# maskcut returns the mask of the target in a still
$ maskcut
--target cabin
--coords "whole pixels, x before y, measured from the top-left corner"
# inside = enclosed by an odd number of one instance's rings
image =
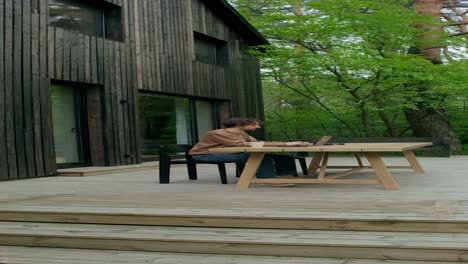
[[[220,127],[221,120],[234,116],[245,116],[263,119],[263,107],[259,60],[248,53],[248,48],[269,43],[230,4],[223,0],[0,0],[0,95],[0,180],[11,180],[55,175],[58,168],[88,166],[109,166],[137,164],[147,160],[154,160],[159,145],[193,144],[204,131]]]

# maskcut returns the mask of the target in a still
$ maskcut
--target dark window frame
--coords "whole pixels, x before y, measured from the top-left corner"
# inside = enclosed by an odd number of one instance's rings
[[[49,26],[56,27],[83,33],[84,34],[122,42],[124,41],[124,35],[123,16],[122,7],[105,1],[87,0],[49,0]],[[75,28],[71,28],[65,25],[68,20],[63,20],[60,24],[60,20],[54,21],[54,18],[59,17],[60,14],[53,16],[54,12],[51,9],[54,4],[61,4],[67,7],[81,7],[86,12],[97,17],[95,21],[93,32],[88,32]],[[76,18],[80,18],[71,16],[68,21],[74,21],[74,27],[79,27],[80,25]],[[75,5],[70,5],[70,3],[75,3]]]
[[[195,60],[203,63],[221,66],[229,66],[229,51],[227,42],[216,38],[194,31],[193,35],[194,39],[194,44]],[[214,56],[210,58],[201,57],[197,51],[199,45],[196,43],[199,42],[206,47],[210,45],[213,50]]]

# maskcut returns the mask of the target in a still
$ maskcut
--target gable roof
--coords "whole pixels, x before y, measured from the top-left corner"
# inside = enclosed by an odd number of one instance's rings
[[[233,28],[246,39],[247,43],[252,46],[268,44],[270,43],[233,7],[225,0],[201,0],[209,8],[214,12],[219,15],[222,20],[231,27]]]

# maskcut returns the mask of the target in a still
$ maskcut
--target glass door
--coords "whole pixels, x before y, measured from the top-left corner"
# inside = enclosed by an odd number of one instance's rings
[[[75,87],[70,85],[58,84],[52,84],[51,89],[52,115],[56,159],[56,163],[61,167],[81,166],[86,165],[87,161],[85,137],[86,139],[86,129],[84,119],[85,108],[83,107],[84,91],[83,87]]]

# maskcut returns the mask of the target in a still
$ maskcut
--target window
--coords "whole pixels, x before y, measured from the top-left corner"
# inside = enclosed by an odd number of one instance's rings
[[[164,96],[146,93],[141,93],[139,97],[139,122],[142,156],[143,160],[153,160],[157,156],[159,145],[163,144],[171,152],[175,152],[175,144],[193,144],[198,141],[198,137],[210,130],[216,129],[219,125],[217,121],[217,103],[213,101],[196,100],[187,98]]]
[[[203,101],[197,100],[196,103],[195,108],[196,106],[196,111],[197,129],[198,137],[202,136],[203,134],[210,130],[213,130],[216,126],[215,119],[213,118],[206,118],[209,117],[215,117],[215,109],[216,109],[212,102],[208,101]]]
[[[228,65],[229,58],[228,57],[228,52],[227,43],[224,41],[210,37],[206,35],[196,32],[194,32],[195,59],[197,61],[202,62],[207,64],[220,65]]]
[[[121,18],[121,7],[103,1],[81,0],[49,0],[49,25],[66,29],[79,31],[85,34],[108,38],[110,39],[122,41],[123,39],[123,34]]]
[[[188,99],[180,98],[156,96],[151,94],[141,94],[139,98],[139,113],[140,141],[143,160],[150,160],[154,157],[157,156],[159,145],[163,144],[170,150],[170,146],[174,146],[177,144],[192,144],[190,119],[189,104]]]

